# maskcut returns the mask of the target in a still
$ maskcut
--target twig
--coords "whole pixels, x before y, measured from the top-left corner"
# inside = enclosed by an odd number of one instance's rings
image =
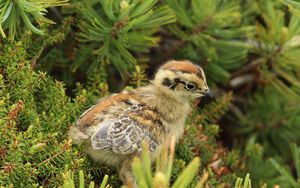
[[[38,164],[37,166],[39,166],[50,161],[51,160],[62,154],[67,150],[69,146],[68,147],[68,143],[66,143],[61,151],[57,153],[45,160]]]

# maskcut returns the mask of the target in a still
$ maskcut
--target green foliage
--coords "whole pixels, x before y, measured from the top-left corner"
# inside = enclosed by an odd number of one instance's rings
[[[42,0],[38,1],[34,0],[20,0],[16,1],[10,0],[2,0],[0,3],[0,33],[3,38],[6,38],[5,30],[8,29],[8,33],[9,39],[13,40],[17,34],[19,34],[25,30],[20,30],[24,25],[34,33],[41,35],[45,33],[34,25],[31,21],[33,20],[40,25],[45,24],[53,24],[54,22],[44,16],[48,12],[47,9],[48,7],[67,5],[68,0]]]
[[[291,169],[281,164],[277,161],[274,159],[270,159],[271,164],[272,164],[280,175],[277,176],[277,178],[278,184],[282,186],[283,187],[289,188],[290,187],[299,187],[300,185],[300,158],[299,149],[295,143],[294,143],[290,145],[291,150],[296,173],[296,176],[294,176]]]
[[[112,63],[124,79],[129,68],[136,64],[136,59],[131,52],[148,52],[150,47],[156,46],[160,38],[152,36],[159,31],[159,26],[174,22],[175,20],[175,16],[172,10],[167,6],[163,6],[155,7],[157,0],[147,0],[143,1],[133,0],[134,1],[119,0],[114,2],[109,0],[104,0],[102,1],[94,1],[88,2],[79,6],[80,14],[83,18],[80,23],[79,27],[81,31],[78,36],[80,41],[87,43],[88,46],[84,45],[84,48],[88,48],[93,54],[97,55],[97,61],[91,62],[90,65],[90,70],[97,65],[93,65],[100,62]]]
[[[300,14],[299,10],[300,6],[300,3],[298,1],[292,0],[281,0],[282,3],[288,6],[289,10],[294,14],[299,16]]]
[[[203,65],[207,65],[206,70],[209,78],[216,82],[220,82],[224,84],[228,82],[230,75],[228,71],[242,65],[245,61],[249,52],[252,48],[252,46],[243,41],[248,35],[253,35],[254,27],[249,25],[240,26],[241,18],[240,7],[238,1],[233,1],[229,2],[221,0],[186,0],[182,1],[178,0],[167,0],[166,2],[174,9],[177,15],[178,24],[169,26],[170,31],[178,38],[178,42],[175,50],[179,50],[179,58],[187,58],[197,62],[201,61]]]
[[[0,56],[1,67],[6,67],[3,69],[4,73],[0,75],[0,84],[1,90],[0,94],[1,102],[0,118],[1,156],[0,164],[1,168],[0,173],[0,185],[12,185],[16,187],[22,187],[26,186],[37,187],[40,185],[48,186],[50,185],[55,186],[61,184],[61,177],[57,174],[67,163],[73,171],[79,168],[83,165],[85,160],[83,154],[71,150],[71,141],[67,139],[65,133],[69,125],[74,122],[77,115],[82,109],[82,105],[85,101],[85,92],[83,91],[72,100],[65,94],[65,90],[61,82],[55,81],[43,72],[33,70],[31,63],[27,58],[26,47],[21,45],[21,41],[15,43],[7,44],[5,49]],[[24,45],[27,41],[22,41]]]
[[[264,148],[260,145],[256,143],[254,138],[250,138],[247,143],[246,146],[244,153],[245,155],[245,160],[243,165],[251,175],[251,178],[253,183],[253,187],[259,187],[267,185],[275,185],[277,181],[273,178],[275,177],[277,173],[275,169],[273,167],[269,160],[266,159],[264,152]]]
[[[251,180],[249,179],[250,175],[248,174],[247,174],[244,181],[243,180],[242,178],[237,178],[235,185],[235,188],[252,188],[251,184]]]
[[[184,168],[177,178],[173,181],[172,186],[170,182],[173,168],[174,161],[175,147],[175,140],[173,136],[169,141],[165,143],[156,161],[155,171],[153,174],[151,166],[150,154],[147,148],[148,147],[144,147],[141,158],[136,157],[133,162],[132,165],[133,172],[135,176],[137,183],[137,187],[150,188],[165,188],[169,187],[174,188],[184,188],[189,187],[202,188],[210,185],[208,182],[209,176],[207,172],[204,172],[202,176],[197,181],[196,185],[191,185],[193,179],[196,174],[198,174],[198,169],[200,165],[200,158],[196,157]],[[131,187],[129,186],[123,186],[124,188]],[[219,186],[223,186],[223,184],[219,184]]]
[[[285,156],[286,160],[289,152],[289,145],[290,143],[299,141],[300,127],[299,128],[300,118],[300,114],[299,101],[295,100],[287,101],[277,90],[272,87],[266,87],[263,91],[259,92],[252,96],[247,98],[246,103],[242,112],[236,113],[239,117],[239,122],[234,125],[239,128],[233,130],[236,134],[243,135],[248,135],[254,138],[257,142],[262,144],[266,151],[268,156],[272,156],[278,154]],[[242,113],[246,112],[247,109],[247,114]]]
[[[297,71],[299,68],[299,63],[297,62],[299,58],[298,50],[300,45],[299,41],[300,24],[300,20],[298,15],[283,12],[282,9],[276,8],[274,3],[267,1],[263,1],[259,4],[262,14],[263,24],[257,24],[257,42],[258,42],[254,51],[258,56],[258,58],[252,62],[258,66],[263,79],[273,85],[284,97],[297,99],[299,96],[299,91],[300,83],[298,77],[299,75]],[[287,22],[285,18],[287,15],[290,17]],[[293,85],[290,88],[286,83]]]
[[[133,88],[145,85],[162,62],[171,59],[187,59],[202,66],[206,73],[209,85],[214,95],[214,99],[203,99],[195,112],[191,113],[186,124],[184,136],[177,144],[175,154],[169,155],[165,152],[164,158],[157,161],[156,172],[153,171],[146,153],[134,162],[135,174],[141,187],[152,187],[158,185],[180,187],[233,187],[236,180],[236,188],[251,186],[247,175],[244,181],[237,177],[250,173],[253,187],[279,186],[286,187],[299,187],[299,155],[300,131],[299,126],[300,60],[300,2],[295,0],[168,0],[164,1],[152,0],[71,0],[68,6],[58,7],[68,3],[64,0],[0,0],[0,186],[13,187],[65,187],[88,186],[92,180],[97,188],[108,173],[109,177],[108,184],[116,188],[121,186],[115,171],[105,166],[92,162],[84,152],[84,148],[73,146],[71,141],[67,139],[66,132],[68,128],[84,110],[101,98],[113,91],[119,91],[125,87]],[[290,143],[295,143],[289,151]],[[80,171],[80,177],[74,176]]]
[[[64,182],[62,186],[62,188],[74,188],[78,187],[80,188],[84,188],[85,186],[84,172],[81,169],[79,172],[79,186],[75,186],[74,178],[74,174],[70,171],[66,171],[63,175]],[[107,185],[107,183],[108,177],[109,176],[105,175],[101,183],[100,188],[108,188],[111,186]],[[94,188],[95,186],[95,184],[92,180],[87,188]]]
[[[218,122],[221,118],[227,111],[231,103],[233,96],[232,97],[232,92],[229,92],[217,98],[216,100],[211,102],[197,113],[195,113],[195,117],[194,118],[197,122],[205,125],[214,124]]]

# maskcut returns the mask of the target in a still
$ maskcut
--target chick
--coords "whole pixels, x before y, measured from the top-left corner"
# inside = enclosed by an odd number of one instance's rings
[[[161,145],[168,136],[173,136],[177,139],[182,136],[187,115],[191,108],[190,103],[192,100],[208,94],[209,90],[204,72],[200,67],[186,60],[180,61],[169,61],[161,66],[148,86],[142,87],[129,91],[125,91],[104,98],[81,115],[75,126],[71,127],[68,133],[69,137],[77,144],[84,144],[89,155],[95,160],[112,166],[118,169],[120,178],[124,184],[135,183],[131,168],[131,162],[134,157],[140,154],[143,142],[148,143],[152,160],[154,160]]]

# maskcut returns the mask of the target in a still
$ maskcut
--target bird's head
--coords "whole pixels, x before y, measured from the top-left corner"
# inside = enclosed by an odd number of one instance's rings
[[[206,78],[204,72],[200,66],[194,64],[187,60],[177,61],[173,60],[166,63],[161,66],[155,75],[153,82],[152,80],[153,85],[159,89],[160,91],[173,98],[179,101],[183,101],[190,100],[206,95],[210,92],[206,82]]]

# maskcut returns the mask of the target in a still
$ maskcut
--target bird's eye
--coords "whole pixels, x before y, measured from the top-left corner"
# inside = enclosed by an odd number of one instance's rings
[[[192,83],[188,83],[190,82],[186,83],[185,87],[186,89],[191,91],[196,89],[196,85]]]

